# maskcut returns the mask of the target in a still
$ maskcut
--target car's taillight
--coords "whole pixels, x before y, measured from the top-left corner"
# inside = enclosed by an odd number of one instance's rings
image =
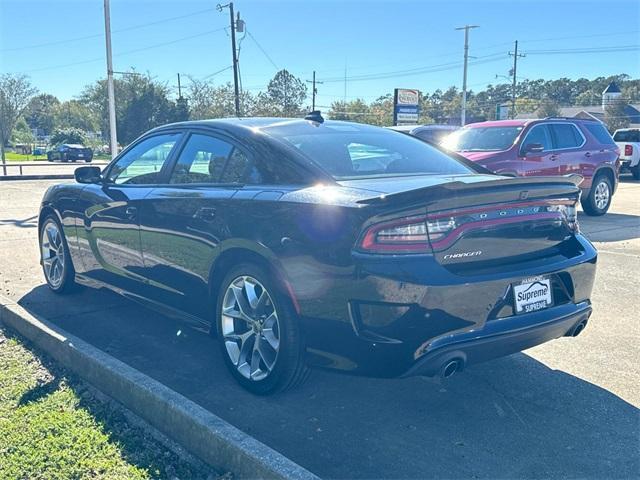
[[[394,252],[404,253],[411,252],[427,252],[429,247],[426,226],[426,219],[423,215],[419,217],[406,217],[387,222],[383,222],[369,227],[362,238],[359,246],[364,250],[375,252],[385,252],[389,253]]]
[[[626,156],[632,156],[633,154],[633,146],[629,144],[626,144],[624,150],[625,157]]]
[[[566,222],[574,232],[579,232],[579,227],[577,215],[577,209],[576,204],[562,204],[560,205],[552,205],[547,207],[547,211],[552,212],[560,212],[563,216]]]
[[[436,241],[444,237],[456,227],[455,219],[451,217],[429,220],[424,216],[402,218],[380,223],[368,228],[362,238],[360,245],[361,249],[373,252],[398,253],[425,253],[431,250],[429,241]]]

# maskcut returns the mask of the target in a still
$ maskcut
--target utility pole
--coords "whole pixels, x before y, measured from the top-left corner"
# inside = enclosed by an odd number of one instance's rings
[[[515,43],[514,52],[509,52],[509,55],[514,57],[512,72],[512,104],[511,115],[510,113],[511,118],[515,118],[515,112],[516,100],[517,66],[517,61],[519,57],[524,57],[527,55],[518,53],[518,42],[516,39]]]
[[[181,84],[180,73],[177,73],[178,86],[179,98],[180,100],[182,97],[181,88]]]
[[[316,80],[316,73],[317,72],[313,71],[313,79],[312,81],[306,80],[307,83],[312,83],[312,111],[315,111],[315,103],[317,91],[316,84],[323,84],[323,82],[317,81]]]
[[[109,119],[110,141],[110,147],[111,157],[116,158],[118,145],[117,140],[116,120],[115,101],[112,56],[112,54],[110,20],[110,7],[109,0],[104,0],[105,33],[106,45],[107,69],[107,81],[108,101]]]
[[[233,1],[225,5],[218,4],[217,9],[221,12],[223,8],[229,8],[230,16],[231,41],[232,45],[232,61],[234,76],[234,89],[235,111],[237,117],[240,117],[240,106],[239,87],[238,66],[238,62],[236,46],[236,27],[243,28],[244,24],[240,19],[240,14],[237,15],[237,21],[234,17],[234,8]]]
[[[467,84],[467,74],[468,56],[469,30],[475,28],[479,27],[476,25],[466,25],[463,27],[459,27],[455,30],[465,30],[464,45],[464,57],[462,97],[461,116],[461,126],[464,126],[466,122],[466,106]]]

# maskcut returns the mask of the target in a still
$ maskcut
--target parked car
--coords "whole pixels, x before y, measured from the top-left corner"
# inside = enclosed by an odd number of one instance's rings
[[[216,334],[224,362],[237,382],[254,393],[265,394],[286,389],[305,379],[309,367],[328,368],[354,374],[387,377],[418,375],[449,377],[470,364],[513,353],[559,337],[578,335],[589,321],[597,252],[577,228],[576,206],[580,194],[574,177],[509,178],[492,174],[457,155],[451,155],[416,138],[373,126],[345,122],[245,118],[178,123],[151,130],[127,147],[103,171],[91,165],[75,171],[76,183],[52,186],[43,197],[38,222],[42,268],[49,287],[56,293],[68,292],[77,284],[106,287],[201,325]]]
[[[598,121],[572,118],[548,118],[535,120],[504,120],[470,124],[450,135],[444,142],[445,147],[499,174],[515,176],[561,176],[569,174],[580,174],[584,179],[581,184],[583,210],[589,215],[604,215],[609,208],[618,182],[618,164],[619,149],[602,123]]]
[[[628,128],[626,129],[619,129],[614,132],[613,138],[620,150],[620,172],[630,172],[635,180],[640,180],[640,129],[636,128]]]
[[[448,135],[454,131],[458,130],[460,127],[453,125],[430,124],[428,125],[413,125],[393,126],[387,127],[387,128],[414,136],[431,143],[438,144]]]
[[[75,162],[79,160],[84,161],[88,163],[92,161],[93,157],[93,153],[92,149],[78,144],[62,144],[55,147],[51,150],[47,152],[47,160],[51,162],[58,160],[65,162]]]

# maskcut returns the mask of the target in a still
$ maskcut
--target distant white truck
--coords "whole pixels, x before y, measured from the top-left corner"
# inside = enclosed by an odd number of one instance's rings
[[[640,180],[640,129],[636,128],[628,128],[624,129],[619,129],[614,132],[613,137],[614,140],[620,149],[620,154],[619,158],[621,165],[620,172],[630,171],[632,174],[634,179]]]

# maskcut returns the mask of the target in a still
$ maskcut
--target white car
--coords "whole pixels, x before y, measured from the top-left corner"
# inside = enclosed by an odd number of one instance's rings
[[[629,128],[625,129],[617,129],[612,137],[620,149],[620,155],[619,159],[621,163],[621,167],[620,172],[629,171],[632,173],[634,179],[640,180],[640,129],[636,128]]]

